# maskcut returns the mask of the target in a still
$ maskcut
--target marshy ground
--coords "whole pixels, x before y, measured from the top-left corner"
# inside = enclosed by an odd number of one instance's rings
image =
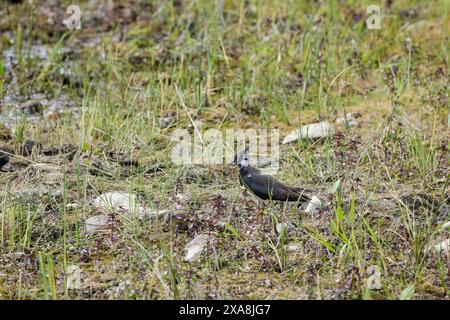
[[[449,21],[450,1],[378,1],[382,12],[381,29],[368,30],[366,9],[374,1],[105,1],[81,1],[81,30],[70,30],[63,24],[70,1],[5,1],[0,8],[0,299],[255,299],[449,299],[450,275],[449,231],[450,211]],[[310,214],[297,206],[269,203],[259,206],[240,190],[237,167],[230,165],[175,165],[170,156],[174,144],[169,137],[177,127],[191,131],[201,120],[202,128],[279,129],[281,139],[300,126],[326,120],[337,129],[332,137],[281,144],[279,180],[310,189],[325,202],[320,211]],[[97,206],[94,199],[106,192],[132,193],[146,209],[166,212],[159,217],[144,217]],[[185,245],[200,234],[208,235],[199,260],[185,262]],[[86,231],[86,220],[95,217],[107,217],[104,230]],[[353,112],[352,122],[337,120]]]

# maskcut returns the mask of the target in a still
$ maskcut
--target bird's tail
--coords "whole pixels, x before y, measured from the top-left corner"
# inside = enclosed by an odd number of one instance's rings
[[[309,196],[313,193],[310,190],[302,188],[296,187],[288,187],[289,190],[297,195],[298,195],[298,197],[297,201],[302,202],[310,201],[311,200],[311,196]]]

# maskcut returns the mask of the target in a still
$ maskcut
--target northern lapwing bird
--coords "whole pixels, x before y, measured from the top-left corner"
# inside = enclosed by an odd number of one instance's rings
[[[250,166],[249,161],[248,147],[244,151],[237,155],[236,159],[239,169],[239,176],[240,184],[259,198],[265,200],[288,201],[293,201],[301,203],[310,200],[310,197],[305,194],[307,190],[300,188],[287,186],[270,175],[264,175],[257,169]]]

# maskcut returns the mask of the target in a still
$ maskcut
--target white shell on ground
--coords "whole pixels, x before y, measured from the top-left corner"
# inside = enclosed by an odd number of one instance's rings
[[[305,211],[312,214],[316,212],[322,207],[322,203],[320,199],[318,197],[314,196],[313,195],[310,201],[307,206],[306,210]]]
[[[199,235],[198,235],[185,246],[184,250],[187,251],[185,255],[184,260],[188,262],[193,262],[199,260],[202,252],[206,243],[210,240],[211,236],[206,234],[201,234]]]
[[[299,129],[295,130],[289,134],[284,138],[282,143],[285,144],[293,142],[299,139],[306,139],[304,138],[314,139],[325,138],[323,137],[333,136],[335,132],[335,129],[333,125],[326,121],[310,124],[303,126]]]
[[[122,192],[108,192],[101,195],[94,199],[94,204],[98,207],[104,208],[115,211],[120,210],[120,213],[133,214],[140,218],[149,217],[156,217],[167,214],[167,210],[161,210],[161,211],[148,208],[144,206],[139,203],[137,197],[133,194],[126,193]]]

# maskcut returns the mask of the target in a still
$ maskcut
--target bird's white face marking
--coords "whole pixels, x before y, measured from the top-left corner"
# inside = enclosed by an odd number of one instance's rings
[[[247,167],[249,164],[248,157],[246,154],[245,156],[241,161],[241,163],[240,163],[242,167]]]
[[[240,168],[241,167],[248,167],[249,165],[249,158],[247,148],[246,150],[240,153],[237,158],[237,162]]]

